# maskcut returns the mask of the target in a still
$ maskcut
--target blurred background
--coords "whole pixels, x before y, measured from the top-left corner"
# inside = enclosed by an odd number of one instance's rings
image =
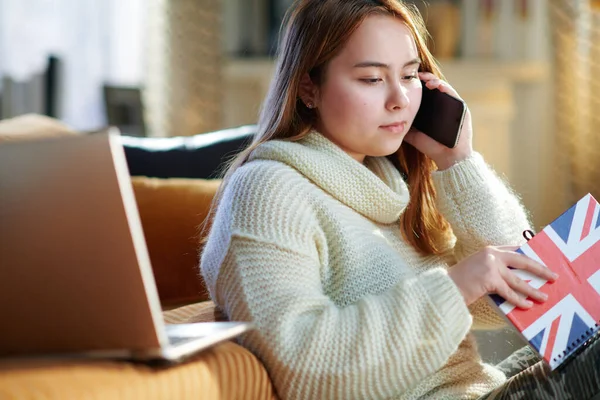
[[[256,123],[258,112],[271,80],[280,24],[291,0],[0,0],[0,120],[28,113],[44,114],[61,120],[78,131],[92,131],[114,124],[126,135],[155,137],[188,136],[230,127]],[[456,88],[472,110],[475,131],[474,144],[492,166],[507,179],[529,209],[536,229],[542,228],[588,191],[600,198],[600,136],[596,132],[600,117],[600,82],[595,78],[600,71],[600,0],[435,0],[413,1],[423,13],[431,36],[430,45],[448,81]],[[490,346],[483,350],[489,360],[501,359],[512,347]],[[507,333],[504,343],[518,346],[521,340]]]

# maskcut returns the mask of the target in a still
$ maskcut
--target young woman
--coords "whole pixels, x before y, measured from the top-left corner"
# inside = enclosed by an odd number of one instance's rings
[[[256,329],[240,341],[263,361],[281,399],[361,399],[380,398],[475,399],[503,386],[507,378],[503,370],[481,362],[471,328],[501,326],[503,321],[482,296],[496,292],[520,307],[531,307],[531,300],[544,301],[544,295],[516,277],[507,266],[527,270],[549,280],[556,279],[551,271],[515,251],[530,223],[518,200],[472,149],[471,116],[467,114],[458,145],[450,150],[410,127],[421,102],[422,83],[458,98],[456,91],[444,80],[424,42],[424,25],[415,10],[395,0],[299,0],[288,17],[274,78],[260,117],[259,131],[250,147],[232,162],[215,201],[216,213],[201,261],[201,270],[213,299],[232,320],[254,321]]]

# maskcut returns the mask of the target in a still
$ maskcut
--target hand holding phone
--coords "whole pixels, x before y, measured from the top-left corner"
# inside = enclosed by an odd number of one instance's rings
[[[466,104],[461,100],[442,92],[437,89],[428,89],[424,81],[421,81],[423,87],[421,104],[414,120],[412,126],[423,133],[449,148],[453,148],[457,145],[467,109]]]

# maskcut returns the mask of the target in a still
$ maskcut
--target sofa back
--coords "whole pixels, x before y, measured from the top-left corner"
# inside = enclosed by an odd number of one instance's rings
[[[159,295],[162,305],[169,308],[210,299],[199,269],[199,255],[202,250],[202,239],[199,233],[199,227],[204,221],[208,213],[214,195],[221,180],[212,180],[181,178],[165,178],[131,177],[144,234]]]
[[[153,138],[122,137],[140,215],[161,302],[164,307],[172,307],[210,299],[203,280],[199,273],[199,255],[203,248],[199,227],[205,222],[212,200],[221,181],[219,177],[226,162],[247,146],[255,132],[255,126],[247,126],[239,128],[207,133],[191,137]]]

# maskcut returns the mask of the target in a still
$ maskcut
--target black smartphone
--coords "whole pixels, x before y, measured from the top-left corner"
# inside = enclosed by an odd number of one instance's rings
[[[442,92],[437,89],[430,89],[426,87],[424,82],[421,80],[423,88],[421,104],[413,123],[413,127],[434,139],[449,148],[454,148],[458,142],[466,111],[466,104],[462,101],[454,97]]]

